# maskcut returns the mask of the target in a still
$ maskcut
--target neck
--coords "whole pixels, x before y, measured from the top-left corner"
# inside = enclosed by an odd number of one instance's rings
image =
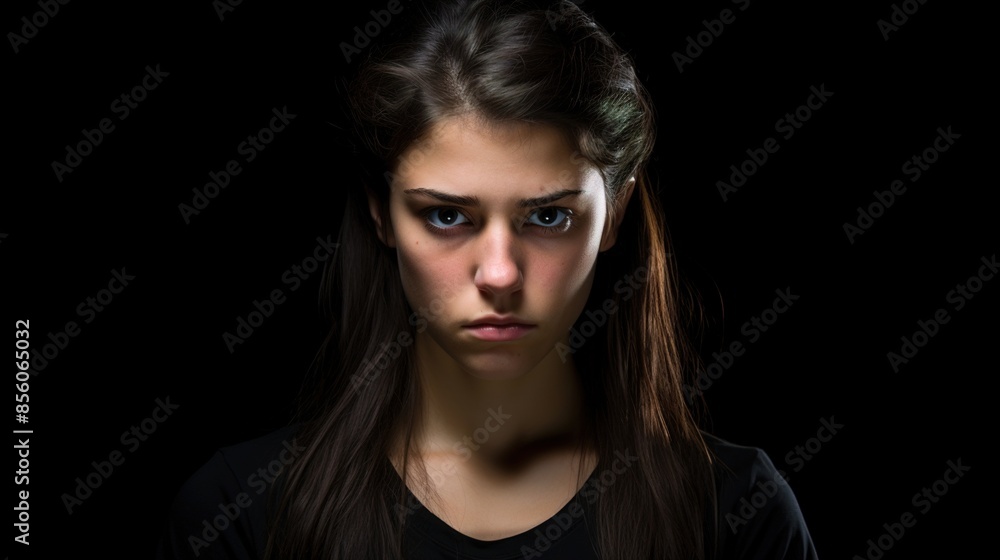
[[[424,455],[454,454],[470,466],[513,466],[540,454],[568,449],[578,444],[583,417],[583,390],[573,360],[563,361],[555,349],[528,371],[502,379],[484,379],[470,374],[424,332],[415,339],[415,353],[420,386],[420,396],[414,424],[414,449]]]

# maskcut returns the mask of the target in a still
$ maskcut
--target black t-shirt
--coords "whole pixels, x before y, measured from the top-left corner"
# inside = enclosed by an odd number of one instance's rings
[[[276,476],[302,450],[293,443],[294,427],[287,427],[263,437],[221,449],[187,480],[176,497],[156,553],[157,560],[178,559],[199,559],[255,560],[261,558],[267,540],[265,503]],[[816,552],[794,494],[766,454],[758,448],[739,446],[705,433],[705,439],[722,464],[717,470],[720,546],[716,560],[816,560]],[[548,521],[524,533],[494,541],[481,541],[456,531],[424,507],[407,490],[408,520],[403,538],[408,560],[529,560],[533,558],[584,560],[597,559],[593,530],[593,505],[602,490],[612,483],[617,471],[631,460],[627,454],[600,463],[573,499]]]

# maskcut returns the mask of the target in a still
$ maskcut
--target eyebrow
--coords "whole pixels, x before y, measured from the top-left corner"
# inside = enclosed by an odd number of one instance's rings
[[[451,194],[427,188],[413,188],[404,190],[401,192],[408,194],[426,195],[444,202],[461,206],[471,206],[476,207],[480,206],[480,201],[478,197],[474,196],[464,196]],[[584,192],[579,189],[563,189],[549,194],[538,197],[518,200],[516,204],[517,208],[530,208],[538,206],[542,206],[567,197],[579,195]]]

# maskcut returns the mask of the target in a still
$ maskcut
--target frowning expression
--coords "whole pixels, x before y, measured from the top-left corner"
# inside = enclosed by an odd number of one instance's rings
[[[616,226],[609,228],[605,184],[599,172],[575,151],[565,136],[553,126],[526,123],[491,125],[472,117],[451,117],[438,122],[424,139],[402,154],[391,185],[389,206],[390,226],[383,242],[396,249],[402,286],[412,309],[424,309],[416,344],[436,360],[451,360],[470,375],[483,378],[510,378],[526,373],[552,354],[582,311],[591,289],[597,254],[613,245]],[[499,323],[497,317],[510,319],[522,327],[470,326],[478,320]],[[373,198],[371,208],[373,219],[381,220]]]

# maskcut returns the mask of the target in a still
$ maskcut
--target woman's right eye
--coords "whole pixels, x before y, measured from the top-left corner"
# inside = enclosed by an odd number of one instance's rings
[[[468,221],[462,213],[455,208],[445,207],[437,207],[426,210],[423,214],[427,220],[426,225],[432,232],[446,232],[446,230],[454,229],[454,225],[459,225]],[[436,222],[441,224],[440,226]]]

